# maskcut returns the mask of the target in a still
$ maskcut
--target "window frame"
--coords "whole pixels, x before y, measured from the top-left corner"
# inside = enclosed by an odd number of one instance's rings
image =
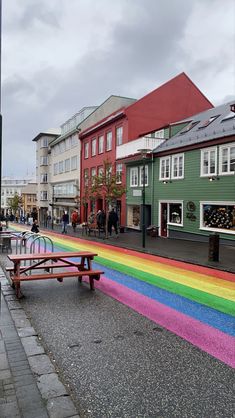
[[[216,175],[217,175],[218,156],[217,151],[217,147],[209,147],[199,150],[201,151],[200,166],[200,177],[210,177]],[[204,167],[204,155],[207,151],[209,153],[208,164],[208,173],[205,174],[203,169]],[[215,150],[215,171],[213,174],[210,169],[211,167],[211,152],[214,152]]]
[[[183,179],[184,177],[184,153],[181,153],[177,154],[173,154],[171,157],[171,167],[170,178],[175,180],[179,179]],[[182,156],[182,174],[180,177],[179,172],[179,160]],[[177,161],[177,174],[175,177],[174,172],[174,162],[175,158]]]
[[[84,159],[88,159],[89,157],[89,142],[88,141],[84,143]]]
[[[235,230],[226,229],[218,228],[212,228],[204,226],[203,222],[204,218],[203,213],[204,215],[203,206],[207,205],[222,206],[235,206],[235,201],[201,201],[199,202],[200,206],[200,216],[199,229],[201,230],[210,232],[210,231],[227,234],[234,235],[235,235]]]
[[[108,131],[107,133],[106,131],[106,151],[111,151],[112,149],[112,131]],[[110,144],[109,147],[108,149],[108,144]]]
[[[139,166],[139,186],[142,187],[143,187],[143,183],[142,179],[143,181],[142,175],[143,165]],[[149,186],[148,185],[149,174],[148,165],[148,164],[145,164],[145,180],[147,177],[147,182],[145,182],[145,187]]]
[[[159,180],[162,181],[166,180],[170,180],[171,176],[171,156],[165,156],[167,157],[162,157],[160,158],[159,169]],[[169,165],[169,176],[166,176],[162,177],[162,165],[163,161],[168,161]]]
[[[96,156],[96,149],[97,143],[96,138],[92,138],[91,143],[91,154],[92,158],[94,156]]]
[[[138,166],[134,166],[136,167],[130,167],[130,187],[139,187],[139,173]],[[132,174],[135,170],[137,174],[136,179],[136,184],[133,184],[132,179]]]
[[[219,146],[219,175],[224,176],[229,175],[233,175],[235,174],[235,170],[233,171],[230,170],[231,160],[231,148],[235,148],[235,142],[234,142],[230,144],[226,144]],[[223,149],[227,149],[226,148],[228,149],[228,167],[229,171],[227,172],[223,172],[222,169],[222,153]]]
[[[119,146],[123,144],[123,126],[117,126],[116,129],[116,146]],[[121,133],[121,134],[119,133],[120,131]]]
[[[104,135],[102,134],[103,135],[99,135],[98,138],[98,154],[102,154],[104,151]]]

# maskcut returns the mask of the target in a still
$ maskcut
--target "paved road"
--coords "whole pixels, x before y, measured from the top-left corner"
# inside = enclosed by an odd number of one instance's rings
[[[185,417],[190,418],[232,418],[233,380],[233,371],[230,367],[162,327],[97,289],[95,292],[91,293],[87,284],[78,285],[76,280],[67,278],[62,285],[56,281],[32,282],[23,285],[26,298],[20,302],[30,316],[34,327],[42,337],[43,343],[55,360],[62,380],[69,385],[81,417],[102,418],[106,417],[151,418]]]

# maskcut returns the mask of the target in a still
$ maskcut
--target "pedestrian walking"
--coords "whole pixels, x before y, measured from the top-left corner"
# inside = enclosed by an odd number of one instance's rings
[[[76,227],[77,225],[79,220],[78,213],[78,212],[74,210],[72,213],[71,217],[71,221],[73,229],[74,233],[76,229]]]
[[[31,232],[38,233],[39,233],[39,226],[36,221],[37,220],[35,220],[32,225]]]
[[[62,217],[62,235],[63,233],[66,234],[67,232],[67,226],[69,222],[69,216],[67,212],[68,211],[64,211]]]
[[[118,222],[118,216],[116,212],[115,213],[114,209],[113,207],[109,213],[108,222],[108,232],[111,237],[112,233],[112,229],[114,228],[117,237],[118,235],[118,230],[117,226]]]

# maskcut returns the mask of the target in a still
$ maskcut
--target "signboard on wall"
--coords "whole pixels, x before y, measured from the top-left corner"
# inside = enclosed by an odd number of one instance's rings
[[[142,195],[142,190],[138,189],[134,189],[133,192],[133,196],[137,197],[141,197]]]

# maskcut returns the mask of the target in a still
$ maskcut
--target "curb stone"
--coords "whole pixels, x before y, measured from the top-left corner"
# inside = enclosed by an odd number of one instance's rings
[[[40,341],[38,335],[32,326],[29,319],[20,304],[15,295],[15,293],[11,287],[1,267],[0,268],[0,281],[2,294],[8,308],[17,332],[25,352],[26,358],[28,361],[30,369],[36,381],[42,399],[46,407],[49,418],[80,418],[80,417],[66,388],[59,379],[54,366],[50,358],[45,352],[44,348]],[[17,406],[11,402],[11,410]],[[15,409],[14,416],[18,417],[17,409]],[[32,410],[32,418],[34,415],[35,411]]]

